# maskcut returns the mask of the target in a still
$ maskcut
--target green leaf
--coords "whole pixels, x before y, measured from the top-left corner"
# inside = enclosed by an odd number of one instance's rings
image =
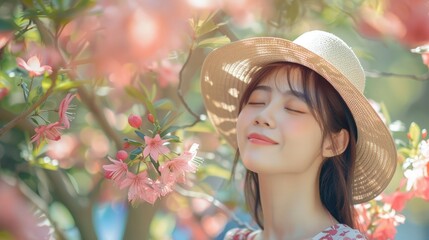
[[[175,108],[173,101],[169,99],[166,98],[158,100],[152,104],[157,109],[159,109],[170,110]]]
[[[217,24],[214,23],[213,18],[216,14],[216,12],[211,13],[206,19],[197,21],[196,25],[195,26],[195,22],[190,23],[195,30],[196,36],[198,38],[217,29],[221,26],[226,24],[226,22]]]
[[[83,85],[86,83],[89,83],[89,81],[65,81],[60,83],[55,86],[55,90],[65,91],[82,86]]]
[[[29,92],[29,90],[27,84],[23,82],[24,83],[19,84],[23,91],[24,98],[26,102],[28,102]]]
[[[135,87],[127,86],[126,85],[125,91],[131,96],[142,102],[150,113],[153,115],[154,115],[155,119],[157,119],[157,115],[154,107],[150,100],[147,98],[148,94],[147,95],[147,90],[143,90],[146,92],[146,96],[145,94],[141,94]],[[146,88],[142,85],[143,88],[146,89]]]
[[[411,152],[409,148],[407,148],[403,147],[405,148],[400,148],[398,149],[398,153],[399,153],[406,158],[410,156]]]
[[[150,160],[153,165],[159,174],[159,167],[160,165],[158,161],[156,161],[149,155]]]
[[[34,104],[36,102],[42,97],[43,93],[43,87],[41,86],[37,86],[37,87],[32,89],[29,94],[28,98],[28,102],[31,104]]]
[[[390,115],[385,104],[382,101],[380,104],[381,112],[385,118],[386,120],[386,124],[389,125],[390,125],[391,121]]]
[[[169,127],[161,132],[160,135],[162,137],[163,137],[169,133],[171,133],[181,128],[178,126],[172,126],[170,127]]]
[[[124,138],[124,142],[125,141],[131,144],[132,145],[136,146],[140,146],[143,144],[135,140],[127,138]]]
[[[34,163],[35,165],[45,169],[52,170],[56,170],[58,169],[58,165],[53,163],[52,159],[48,158],[50,157],[44,156],[46,157],[37,158],[35,162]]]
[[[164,127],[168,120],[169,120],[170,116],[172,113],[172,111],[168,111],[161,121],[159,123],[161,127]]]
[[[175,135],[169,135],[165,137],[164,140],[169,140],[169,142],[181,143],[179,142],[181,142],[179,137]]]
[[[226,36],[221,36],[217,37],[214,37],[205,39],[201,41],[197,44],[197,47],[204,48],[217,48],[226,44],[230,43],[230,39]]]
[[[420,134],[421,130],[419,126],[414,122],[413,121],[410,125],[409,132],[409,136],[411,144],[414,147],[412,148],[416,148],[417,147],[419,142],[420,142]]]
[[[157,88],[156,84],[153,84],[152,87],[151,95],[149,97],[150,101],[153,102],[156,96],[157,92]]]
[[[142,153],[142,149],[143,148],[139,147],[135,149],[130,152],[129,158],[132,160],[134,160],[138,155]]]
[[[142,139],[144,140],[145,135],[141,132],[137,130],[135,130],[136,135],[137,135]]]
[[[168,128],[175,122],[176,122],[181,113],[172,113],[168,112],[165,117],[161,120],[160,125],[162,129],[160,130],[163,131]]]

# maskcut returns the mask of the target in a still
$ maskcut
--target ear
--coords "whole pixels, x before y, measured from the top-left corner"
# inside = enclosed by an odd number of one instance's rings
[[[322,153],[323,157],[331,157],[339,155],[343,153],[347,147],[349,142],[349,134],[347,130],[346,129],[342,129],[337,133],[331,134],[331,136],[326,138],[323,144],[323,151]]]

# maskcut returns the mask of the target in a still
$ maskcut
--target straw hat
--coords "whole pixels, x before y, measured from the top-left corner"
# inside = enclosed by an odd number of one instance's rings
[[[215,50],[210,53],[203,64],[201,78],[201,88],[204,101],[209,118],[218,131],[228,142],[232,147],[237,148],[236,131],[236,124],[240,99],[251,78],[252,74],[263,66],[273,62],[291,62],[303,65],[315,71],[325,78],[340,94],[348,106],[352,113],[358,129],[357,152],[355,167],[353,187],[353,203],[360,203],[368,201],[380,194],[388,184],[393,176],[397,164],[396,159],[397,155],[392,137],[388,129],[363,94],[365,83],[365,75],[359,61],[349,46],[343,41],[334,35],[323,31],[311,31],[305,33],[292,42],[281,38],[265,37],[251,38],[231,43]]]

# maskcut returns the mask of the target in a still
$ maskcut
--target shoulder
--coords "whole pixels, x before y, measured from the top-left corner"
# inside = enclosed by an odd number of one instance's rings
[[[251,230],[246,228],[233,228],[226,233],[224,240],[244,240],[251,239],[254,231]]]
[[[344,224],[336,224],[326,229],[317,235],[312,239],[317,240],[315,239],[328,240],[363,240],[368,239],[365,234],[362,233],[358,230],[352,228]]]

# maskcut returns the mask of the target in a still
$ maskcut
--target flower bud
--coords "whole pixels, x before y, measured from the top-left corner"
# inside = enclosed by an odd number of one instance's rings
[[[105,170],[104,173],[104,177],[107,179],[111,179],[113,176],[113,171],[109,171]]]
[[[147,119],[150,121],[148,122],[155,123],[155,119],[153,115],[150,113],[147,115]]]
[[[127,149],[131,146],[129,142],[124,142],[123,145],[123,149]]]
[[[427,136],[427,131],[428,130],[424,129],[422,131],[422,139],[425,139]]]
[[[128,118],[128,122],[133,128],[137,128],[137,129],[141,126],[142,122],[142,120],[140,116],[133,114],[131,114]]]
[[[126,151],[122,150],[121,150],[117,152],[116,157],[117,159],[123,161],[128,158],[128,153]]]

